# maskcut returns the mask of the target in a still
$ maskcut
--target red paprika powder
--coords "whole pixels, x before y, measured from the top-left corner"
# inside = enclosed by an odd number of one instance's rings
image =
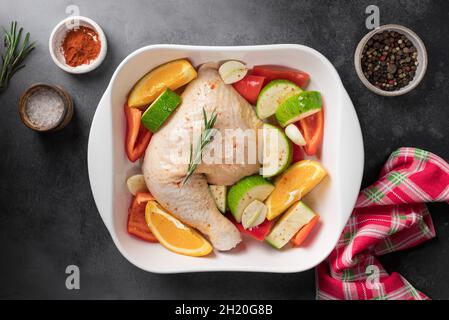
[[[83,26],[78,27],[80,28],[70,30],[66,35],[63,41],[62,46],[63,51],[66,63],[72,67],[76,67],[85,64],[89,64],[93,60],[97,58],[100,52],[101,48],[101,43],[97,32],[91,28]]]

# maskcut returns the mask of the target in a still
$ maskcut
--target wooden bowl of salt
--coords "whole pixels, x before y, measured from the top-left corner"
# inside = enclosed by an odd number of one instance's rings
[[[24,92],[19,101],[19,114],[22,122],[28,127],[39,132],[50,132],[59,130],[65,127],[70,121],[73,115],[73,102],[69,94],[63,88],[47,84],[39,83],[34,85],[33,85]]]

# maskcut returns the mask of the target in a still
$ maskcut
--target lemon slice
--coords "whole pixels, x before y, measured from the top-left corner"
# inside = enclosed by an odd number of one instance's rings
[[[205,239],[195,230],[187,226],[164,210],[156,201],[149,201],[146,206],[145,215],[146,222],[153,234],[164,247],[173,252],[189,256],[198,257],[207,255],[212,252],[213,248],[209,242]]]
[[[327,174],[326,170],[322,166],[319,162],[311,160],[304,160],[293,165],[278,178],[275,183],[275,188],[268,198],[265,203],[268,209],[267,219],[272,220],[280,215],[294,203],[300,200],[316,186],[320,183]]]

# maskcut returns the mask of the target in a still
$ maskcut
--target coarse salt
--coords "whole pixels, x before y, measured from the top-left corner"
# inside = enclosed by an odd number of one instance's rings
[[[65,106],[63,98],[54,90],[42,89],[37,90],[28,97],[25,108],[25,112],[29,120],[33,125],[42,129],[47,129],[52,128],[58,125],[62,118],[65,110]]]

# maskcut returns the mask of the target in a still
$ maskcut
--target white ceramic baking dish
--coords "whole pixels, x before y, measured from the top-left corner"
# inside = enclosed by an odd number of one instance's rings
[[[91,128],[88,146],[88,161],[89,177],[94,198],[99,212],[117,247],[126,259],[143,270],[160,273],[200,272],[205,271],[236,271],[284,273],[304,271],[314,267],[326,258],[336,244],[344,226],[351,214],[361,184],[364,162],[363,140],[358,119],[352,103],[334,67],[322,54],[308,47],[300,45],[273,45],[238,47],[219,47],[168,45],[152,45],[137,50],[124,59],[115,72],[97,108]],[[282,65],[306,71],[312,76],[309,89],[320,90],[325,102],[325,136],[320,160],[329,173],[329,177],[304,200],[322,217],[320,225],[303,247],[278,251],[266,244],[247,238],[234,251],[223,253],[217,252],[205,258],[196,258],[174,254],[160,245],[141,241],[129,235],[126,228],[128,209],[131,199],[125,183],[127,176],[140,171],[140,164],[131,164],[124,153],[125,123],[123,108],[128,92],[141,77],[158,65],[178,58],[187,58],[196,66],[208,61],[219,61],[233,59],[244,61],[250,66],[264,64]]]

